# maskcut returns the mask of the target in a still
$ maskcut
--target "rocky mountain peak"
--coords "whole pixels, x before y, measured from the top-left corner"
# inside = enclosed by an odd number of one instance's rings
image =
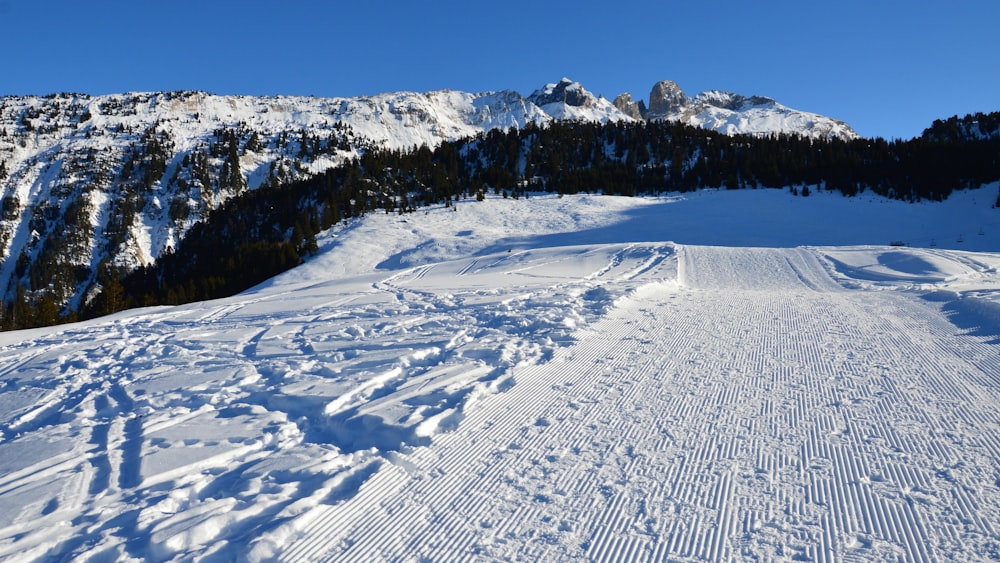
[[[591,93],[584,89],[582,85],[567,78],[563,78],[557,83],[551,83],[529,95],[528,100],[540,107],[555,103],[561,103],[573,107],[592,108],[597,100]]]
[[[566,77],[556,83],[547,84],[527,97],[527,101],[539,108],[554,120],[576,120],[602,122],[629,120],[635,118],[623,112],[602,96],[596,96],[584,88],[579,82],[574,82]]]
[[[653,87],[650,94],[649,109],[649,117],[654,119],[660,117],[664,117],[677,114],[683,111],[688,105],[690,100],[680,87],[673,81],[665,80],[656,83]]]

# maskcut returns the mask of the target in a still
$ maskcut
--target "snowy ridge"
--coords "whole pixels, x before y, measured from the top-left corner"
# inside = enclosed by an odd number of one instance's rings
[[[821,191],[805,199],[780,190],[712,191],[650,199],[582,196],[460,202],[404,217],[372,213],[321,235],[321,252],[310,261],[246,293],[218,301],[130,311],[88,323],[0,334],[0,560],[246,560],[250,561],[493,560],[982,560],[992,557],[1000,539],[1000,490],[993,469],[1000,454],[1000,375],[996,361],[1000,330],[1000,219],[992,208],[995,184],[936,203],[908,204],[871,197],[846,198]],[[884,240],[937,238],[923,248],[886,246]],[[945,237],[973,221],[981,234]]]

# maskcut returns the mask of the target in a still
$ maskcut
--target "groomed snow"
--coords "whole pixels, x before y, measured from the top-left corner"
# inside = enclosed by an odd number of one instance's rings
[[[1000,359],[1000,213],[991,207],[1000,186],[994,185],[938,203],[906,204],[865,196],[850,199],[820,192],[803,199],[778,190],[703,192],[651,199],[584,196],[476,201],[404,215],[374,214],[324,233],[319,254],[306,264],[237,297],[179,307],[144,309],[76,325],[0,334],[0,560],[32,560],[614,560],[982,560],[1000,556]]]

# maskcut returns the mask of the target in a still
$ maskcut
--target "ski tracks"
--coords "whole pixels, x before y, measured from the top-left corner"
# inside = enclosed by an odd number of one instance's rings
[[[514,367],[515,386],[466,412],[461,427],[424,448],[399,453],[394,471],[379,471],[357,496],[336,505],[319,507],[298,529],[301,538],[282,554],[285,560],[494,559],[629,561],[682,560],[951,560],[995,557],[1000,539],[996,461],[1000,456],[996,388],[988,371],[996,369],[996,347],[956,332],[934,306],[909,293],[847,291],[830,281],[818,259],[806,249],[774,250],[683,247],[678,266],[684,287],[659,282],[639,288],[545,363]]]
[[[835,283],[811,249],[741,249],[632,244],[518,252],[423,267],[338,285],[317,284],[302,292],[252,295],[200,308],[152,310],[60,337],[7,347],[0,365],[5,417],[0,423],[0,501],[20,510],[0,518],[0,556],[80,558],[358,560],[401,558],[653,560],[674,559],[974,559],[995,556],[998,540],[997,348],[972,335],[958,334],[937,303],[908,292],[849,290]]]
[[[0,501],[17,508],[0,521],[0,556],[46,557],[183,559],[196,556],[239,557],[279,550],[326,506],[340,506],[364,490],[390,487],[411,475],[407,455],[461,425],[471,406],[515,386],[517,367],[546,361],[582,325],[600,317],[620,295],[603,288],[615,281],[614,291],[628,291],[658,276],[670,276],[669,245],[643,247],[581,248],[572,262],[530,252],[412,269],[368,282],[316,285],[298,293],[253,294],[199,307],[151,310],[6,349],[0,372],[8,391],[2,396],[9,415],[2,423]],[[44,445],[37,457],[23,455],[36,445]]]

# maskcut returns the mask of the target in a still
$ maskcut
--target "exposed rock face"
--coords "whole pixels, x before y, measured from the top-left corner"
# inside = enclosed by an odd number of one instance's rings
[[[641,99],[637,102],[633,100],[630,93],[623,93],[616,97],[613,103],[614,106],[630,117],[637,120],[644,120],[646,116],[647,110],[645,104]]]
[[[675,82],[667,80],[656,83],[651,90],[648,115],[648,119],[653,119],[678,114],[684,110],[688,105],[690,101],[688,97]]]

